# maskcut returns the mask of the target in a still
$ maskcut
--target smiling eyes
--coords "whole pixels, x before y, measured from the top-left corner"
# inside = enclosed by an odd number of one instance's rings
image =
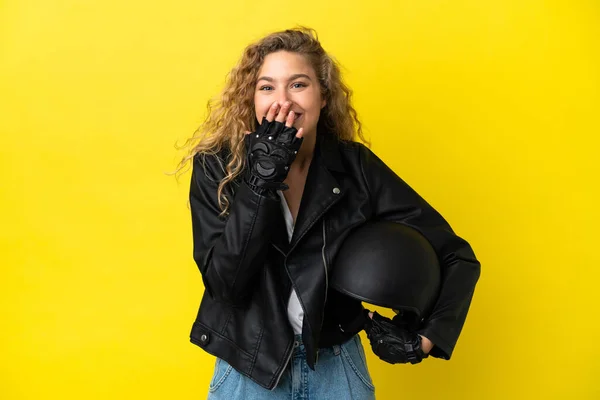
[[[297,89],[306,87],[309,85],[299,82],[295,82],[297,83],[294,83],[290,86],[294,89]],[[269,85],[264,85],[259,88],[260,91],[271,91],[273,88],[273,86]]]

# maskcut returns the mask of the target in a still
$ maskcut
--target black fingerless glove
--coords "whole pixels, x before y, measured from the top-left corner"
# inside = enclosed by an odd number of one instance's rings
[[[400,363],[409,363],[416,364],[428,357],[421,348],[421,338],[416,332],[399,327],[390,319],[382,316],[374,311],[372,319],[368,318],[365,329],[373,351],[379,358],[391,364]],[[366,310],[367,314],[370,311]]]
[[[283,183],[302,143],[303,138],[296,138],[297,130],[293,127],[286,127],[284,123],[276,121],[269,122],[264,116],[261,124],[256,131],[245,136],[246,154],[246,174],[244,178],[249,187],[256,193],[277,198],[275,191],[288,189],[287,185]]]

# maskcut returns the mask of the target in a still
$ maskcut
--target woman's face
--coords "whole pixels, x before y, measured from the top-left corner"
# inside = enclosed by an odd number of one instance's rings
[[[321,109],[326,103],[321,95],[319,82],[311,65],[303,55],[285,51],[278,51],[267,55],[259,72],[255,89],[254,100],[256,118],[260,123],[274,102],[278,102],[282,106],[287,101],[291,102],[290,111],[294,111],[296,115],[293,125],[296,129],[304,128],[303,136],[316,135],[316,129]]]

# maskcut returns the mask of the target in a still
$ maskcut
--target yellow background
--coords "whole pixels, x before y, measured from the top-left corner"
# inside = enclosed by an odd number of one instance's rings
[[[173,146],[190,135],[205,117],[205,102],[221,88],[224,77],[248,43],[272,31],[303,24],[317,29],[324,47],[341,61],[374,150],[446,217],[458,233],[470,241],[482,263],[482,273],[465,327],[451,361],[429,359],[417,366],[383,364],[366,348],[379,399],[585,399],[600,398],[599,249],[599,215],[600,5],[595,1],[381,1],[226,2],[73,1],[5,0],[0,3],[0,264],[1,268],[0,399],[176,399],[205,398],[215,359],[187,341],[202,293],[201,277],[192,259],[191,231],[187,197],[189,173],[179,182],[163,173],[172,170],[180,155]]]

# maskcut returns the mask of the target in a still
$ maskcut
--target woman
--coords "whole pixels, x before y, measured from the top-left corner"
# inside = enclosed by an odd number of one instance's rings
[[[209,392],[210,399],[286,399],[292,396],[323,399],[374,399],[374,390],[358,331],[340,330],[364,310],[360,302],[328,289],[328,274],[338,249],[351,230],[372,219],[384,219],[403,223],[419,229],[431,242],[443,262],[444,283],[435,309],[419,331],[424,353],[449,360],[463,325],[479,273],[479,265],[468,243],[454,234],[444,218],[363,145],[353,140],[362,137],[361,127],[350,101],[351,92],[342,82],[338,66],[324,50],[312,30],[301,28],[274,33],[247,47],[238,65],[232,70],[218,103],[209,108],[208,118],[193,139],[198,139],[189,156],[193,164],[190,192],[195,259],[202,275],[205,291],[191,334],[191,341],[217,357]]]

